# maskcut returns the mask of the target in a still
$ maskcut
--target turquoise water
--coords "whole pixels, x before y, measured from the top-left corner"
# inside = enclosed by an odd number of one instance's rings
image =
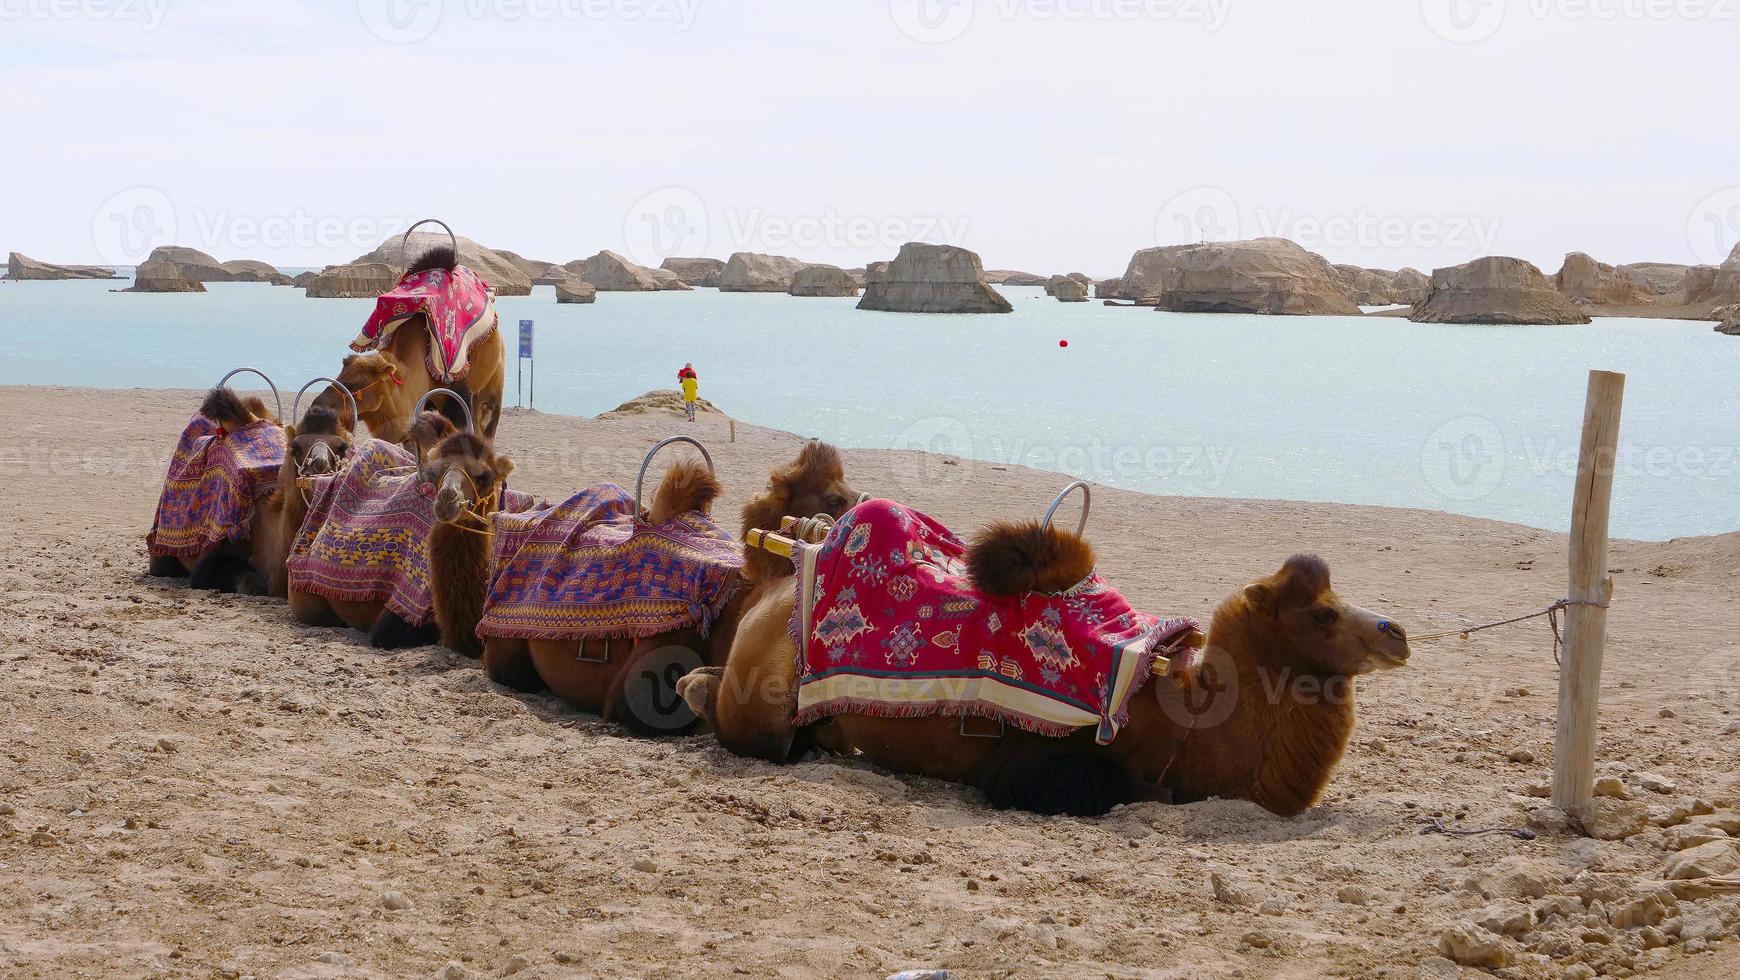
[[[704,395],[738,418],[859,447],[927,448],[989,461],[1060,470],[1107,484],[1163,494],[1291,499],[1428,508],[1561,530],[1567,527],[1587,371],[1598,367],[1629,375],[1613,521],[1617,536],[1652,539],[1740,530],[1740,343],[1702,323],[1608,319],[1589,326],[1512,328],[1417,325],[1391,318],[1283,318],[1173,314],[1051,301],[1037,289],[1007,289],[1017,311],[1007,316],[962,317],[859,313],[851,300],[717,293],[602,294],[595,306],[558,306],[550,289],[500,301],[504,323],[537,320],[537,408],[594,415],[652,388],[669,387],[684,360],[697,364]],[[118,294],[103,282],[0,283],[0,383],[133,387],[203,387],[237,364],[256,364],[291,386],[333,371],[371,306],[367,300],[308,300],[295,288],[213,283],[205,295]],[[905,495],[920,502],[927,481],[999,479],[991,466],[928,467],[915,463]]]

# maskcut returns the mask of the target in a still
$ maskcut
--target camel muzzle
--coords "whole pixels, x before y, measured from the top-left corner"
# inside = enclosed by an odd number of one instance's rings
[[[459,518],[465,510],[466,499],[463,491],[462,475],[456,471],[448,473],[441,482],[436,496],[433,509],[436,518],[444,522],[451,522]]]

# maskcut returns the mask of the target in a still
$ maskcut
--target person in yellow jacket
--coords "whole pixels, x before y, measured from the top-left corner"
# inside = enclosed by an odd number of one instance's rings
[[[696,418],[698,399],[698,377],[691,363],[686,363],[683,369],[679,373],[679,381],[681,385],[686,415],[689,422],[694,422]]]

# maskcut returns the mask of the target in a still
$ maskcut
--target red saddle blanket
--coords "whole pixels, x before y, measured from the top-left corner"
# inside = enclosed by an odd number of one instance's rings
[[[336,475],[314,480],[310,509],[292,545],[288,563],[290,589],[346,602],[383,602],[386,608],[414,626],[426,625],[434,616],[428,547],[429,533],[436,523],[433,511],[434,487],[419,481],[414,455],[397,445],[373,439],[356,449],[345,469]],[[535,504],[532,496],[510,490],[503,493],[504,508],[527,510]]]
[[[491,300],[490,289],[483,279],[466,266],[458,265],[453,270],[433,269],[406,274],[393,289],[377,298],[375,309],[350,347],[359,353],[385,347],[397,329],[413,317],[424,316],[432,337],[426,366],[431,378],[447,383],[463,379],[470,369],[469,354],[472,347],[496,329],[498,316]]]
[[[147,534],[147,548],[153,557],[196,558],[228,542],[247,538],[258,500],[273,492],[287,448],[281,426],[263,419],[230,433],[202,415],[195,415],[184,429],[171,458],[151,531]]]
[[[798,725],[846,712],[896,718],[947,715],[986,717],[1041,734],[1059,737],[1092,725],[1101,744],[1110,742],[1127,721],[1130,700],[1147,682],[1154,659],[1185,639],[1199,624],[1189,617],[1162,619],[1136,610],[1096,573],[1064,593],[1003,597],[979,593],[965,575],[965,544],[942,525],[922,513],[885,500],[871,500],[847,512],[820,547],[811,635],[800,642]]]
[[[633,496],[620,486],[606,484],[585,489],[555,506],[524,513],[501,513],[493,518],[496,532],[487,605],[476,632],[482,636],[534,639],[638,638],[694,627],[705,635],[734,593],[743,562],[742,545],[705,515],[693,510],[663,524],[653,525],[635,516]]]

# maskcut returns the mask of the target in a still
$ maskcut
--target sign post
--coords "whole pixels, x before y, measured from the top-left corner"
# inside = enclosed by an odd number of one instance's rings
[[[520,384],[520,393],[522,400],[525,393],[523,372],[525,361],[531,360],[531,401],[535,404],[535,359],[533,354],[534,346],[534,320],[522,319],[519,323],[519,355],[516,364],[516,376]],[[525,403],[527,407],[531,407],[531,403]]]

